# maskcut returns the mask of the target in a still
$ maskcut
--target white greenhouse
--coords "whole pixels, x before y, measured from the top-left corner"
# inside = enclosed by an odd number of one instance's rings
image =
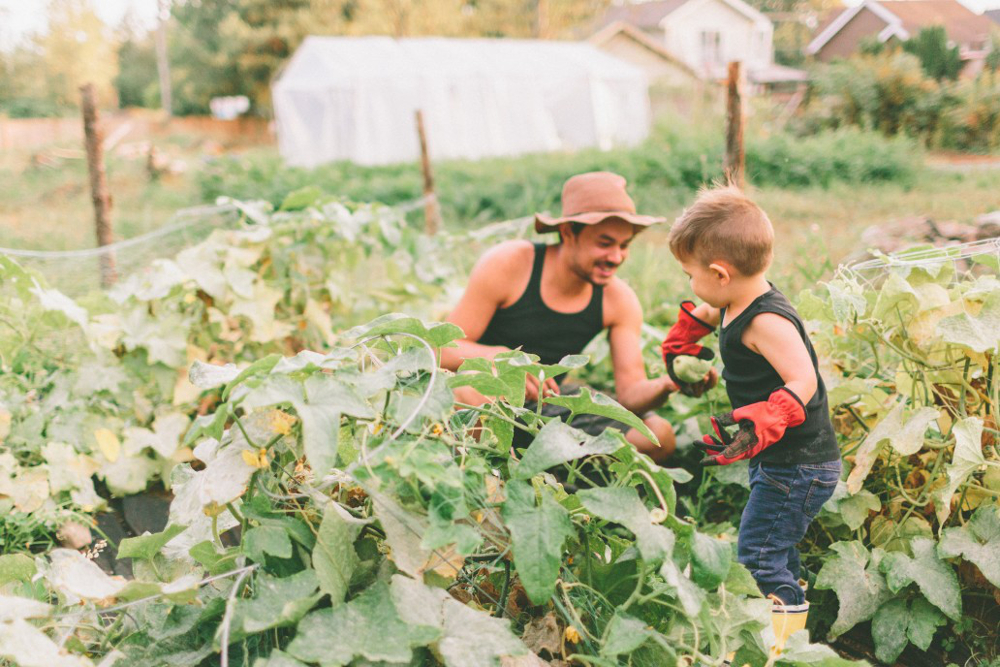
[[[638,143],[648,135],[651,114],[647,82],[643,71],[586,43],[524,40],[362,37],[307,37],[273,84],[273,100],[280,153],[289,164],[309,167],[340,159],[367,165],[398,163],[420,159],[414,111],[422,111],[431,159],[478,158],[594,147],[604,149]]]

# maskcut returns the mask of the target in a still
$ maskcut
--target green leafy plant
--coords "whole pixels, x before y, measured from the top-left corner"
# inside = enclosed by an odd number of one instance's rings
[[[986,254],[976,263],[943,250],[923,262],[887,259],[882,275],[844,270],[821,288],[803,293],[799,301],[801,313],[817,322],[816,340],[834,378],[831,402],[850,473],[819,518],[834,557],[821,559],[816,588],[833,590],[839,600],[839,612],[829,631],[833,638],[868,620],[879,660],[892,664],[909,642],[926,651],[944,625],[988,655],[997,653],[993,628],[1000,613],[1000,576],[985,558],[1000,545],[1000,535],[994,529],[1000,517],[1000,456],[995,412],[998,402],[997,346],[1000,342],[1000,288],[995,260]]]

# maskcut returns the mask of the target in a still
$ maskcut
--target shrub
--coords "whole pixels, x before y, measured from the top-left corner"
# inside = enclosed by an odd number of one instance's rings
[[[639,208],[670,210],[680,206],[695,188],[722,178],[723,140],[720,121],[715,129],[670,122],[657,127],[650,139],[638,147],[604,152],[590,150],[571,154],[530,155],[517,158],[442,162],[434,166],[436,185],[445,220],[463,224],[516,218],[537,211],[558,211],[562,183],[573,174],[596,170],[614,171],[626,177]],[[747,145],[747,168],[751,183],[763,187],[827,186],[836,181],[854,182],[903,180],[907,182],[914,176],[918,162],[916,144],[903,138],[890,140],[878,134],[855,129],[829,132],[804,140],[782,133],[752,138]],[[422,191],[422,179],[416,163],[366,168],[349,163],[335,163],[309,170],[284,166],[278,158],[272,157],[221,159],[207,166],[201,177],[202,196],[209,202],[222,195],[245,199],[266,199],[278,206],[286,192],[315,183],[361,201],[375,199],[393,205],[417,199]]]
[[[902,137],[888,138],[874,132],[868,132],[855,128],[842,128],[803,138],[783,133],[749,143],[747,154],[747,169],[749,182],[783,187],[820,186],[826,188],[836,181],[851,183],[894,181],[912,183],[922,159],[918,146],[912,140]]]
[[[922,72],[919,59],[910,54],[896,50],[858,56],[819,67],[814,74],[813,97],[805,112],[794,121],[793,128],[798,135],[808,135],[825,129],[853,126],[875,130],[890,136],[901,134],[920,139],[928,147],[983,152],[1000,149],[1000,80],[994,71],[988,69],[975,80],[947,81],[939,82]]]

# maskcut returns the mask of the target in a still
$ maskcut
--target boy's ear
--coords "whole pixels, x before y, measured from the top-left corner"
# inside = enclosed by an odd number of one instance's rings
[[[713,274],[722,286],[728,285],[732,278],[732,269],[722,262],[712,262],[708,268]]]

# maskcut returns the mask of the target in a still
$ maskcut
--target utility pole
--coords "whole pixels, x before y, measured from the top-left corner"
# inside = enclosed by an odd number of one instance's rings
[[[95,225],[97,242],[100,247],[110,245],[113,241],[113,231],[110,213],[111,200],[107,187],[103,151],[103,138],[96,106],[94,86],[91,82],[80,87],[87,162],[92,200],[95,214]],[[101,287],[108,287],[116,281],[115,256],[109,251],[100,256]]]
[[[158,22],[154,36],[157,66],[161,99],[161,105],[168,118],[172,116],[172,95],[170,71],[167,46],[167,26],[170,16],[170,0],[158,0]]]

